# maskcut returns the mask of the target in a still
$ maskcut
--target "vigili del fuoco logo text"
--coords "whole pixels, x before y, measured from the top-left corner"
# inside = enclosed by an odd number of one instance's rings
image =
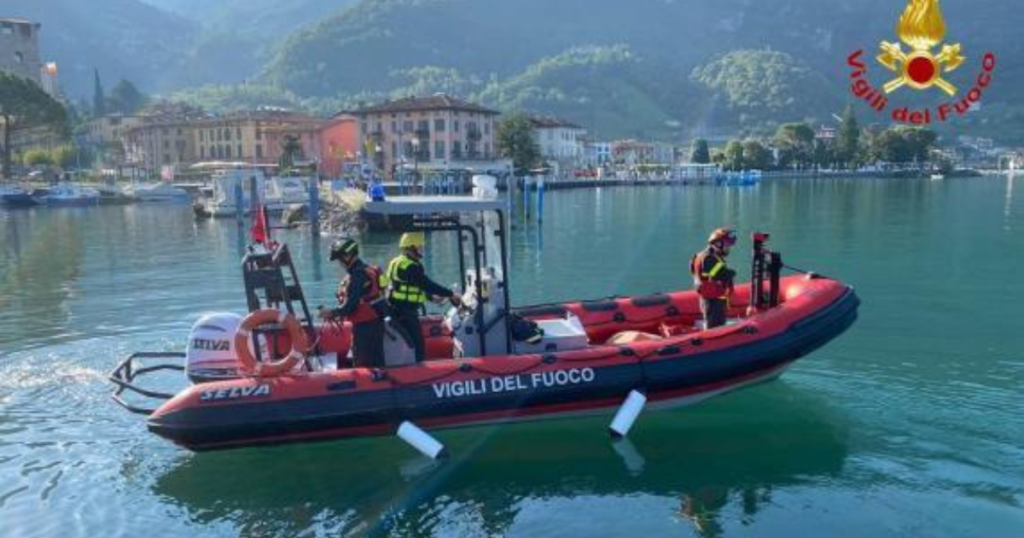
[[[946,25],[938,0],[910,0],[897,25],[897,34],[901,42],[910,48],[906,49],[898,42],[882,41],[876,61],[893,75],[880,89],[872,85],[867,78],[868,67],[863,48],[847,56],[847,63],[851,68],[851,91],[855,97],[866,102],[881,114],[889,109],[889,96],[901,90],[931,91],[937,89],[953,99],[933,107],[915,109],[905,106],[892,108],[891,119],[897,122],[918,125],[945,122],[956,116],[963,116],[977,103],[981,101],[984,91],[991,85],[997,57],[989,51],[983,55],[979,72],[972,86],[963,93],[943,76],[963,66],[966,62],[960,43],[945,43]]]

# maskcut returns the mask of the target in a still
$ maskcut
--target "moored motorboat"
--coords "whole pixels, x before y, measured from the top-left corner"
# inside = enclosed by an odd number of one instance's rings
[[[169,183],[161,182],[150,184],[137,184],[130,186],[126,189],[126,194],[144,203],[177,203],[184,204],[192,202],[192,198],[186,190],[176,187]]]
[[[248,214],[251,204],[252,189],[254,182],[258,197],[262,197],[265,187],[266,180],[262,170],[256,168],[250,169],[238,168],[218,171],[212,178],[212,193],[202,204],[202,209],[196,213],[216,218],[234,217],[240,213],[244,215]]]
[[[458,233],[463,271],[465,307],[423,320],[428,359],[416,364],[404,339],[393,334],[385,338],[386,368],[332,368],[333,357],[347,357],[351,336],[348,328],[314,325],[286,245],[269,252],[251,252],[242,263],[250,314],[245,318],[225,314],[201,319],[193,329],[187,354],[135,355],[124,360],[111,376],[117,387],[114,398],[133,411],[149,413],[148,429],[192,451],[389,434],[412,422],[428,429],[612,411],[637,396],[659,407],[682,406],[778,376],[794,362],[843,333],[856,320],[859,301],[851,286],[812,274],[780,277],[781,258],[763,249],[763,235],[755,236],[755,280],[732,295],[728,326],[704,330],[696,291],[685,291],[508,309],[503,201],[443,197],[367,203],[368,211],[416,215],[416,229]],[[142,389],[137,379],[159,368],[184,369],[196,383],[173,395]],[[157,409],[146,409],[126,401],[126,393],[168,398]],[[183,365],[146,364],[172,357],[182,359]],[[519,327],[531,327],[534,338],[524,338]]]
[[[11,187],[0,193],[0,201],[7,207],[23,208],[36,206],[42,203],[42,197],[50,192],[46,189],[33,189],[18,187]]]
[[[49,190],[48,193],[40,198],[45,205],[57,207],[77,207],[94,206],[99,204],[100,196],[99,192],[95,189],[71,183],[60,183]]]
[[[309,185],[313,178],[290,176],[273,177],[267,181],[263,200],[267,211],[277,213],[282,212],[289,207],[306,205],[310,199]]]

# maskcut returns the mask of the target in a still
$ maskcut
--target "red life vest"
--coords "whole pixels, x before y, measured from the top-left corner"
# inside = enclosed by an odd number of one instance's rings
[[[727,268],[723,258],[709,250],[705,250],[693,256],[690,266],[690,270],[697,288],[697,292],[705,300],[720,300],[727,299],[732,290],[731,284],[714,278],[722,271]],[[709,255],[716,260],[715,264],[708,272],[704,272],[703,268]]]
[[[374,266],[367,264],[364,268],[368,281],[367,288],[360,301],[355,311],[346,318],[353,324],[365,323],[376,320],[380,317],[372,304],[382,298],[383,294],[380,285],[380,279],[381,273],[380,269]],[[345,299],[345,292],[349,283],[349,277],[347,276],[339,286],[337,293],[338,302],[344,305]]]

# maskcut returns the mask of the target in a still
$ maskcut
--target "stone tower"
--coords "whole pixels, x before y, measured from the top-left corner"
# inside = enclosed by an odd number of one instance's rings
[[[40,60],[39,47],[39,33],[41,24],[19,19],[0,18],[0,71],[9,72],[40,83],[42,65]]]

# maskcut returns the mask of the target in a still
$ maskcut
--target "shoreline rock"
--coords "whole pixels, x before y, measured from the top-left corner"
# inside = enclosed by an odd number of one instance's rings
[[[323,197],[320,218],[320,228],[321,234],[338,236],[345,235],[358,235],[368,230],[368,224],[363,217],[361,209],[365,203],[365,193],[355,189],[346,189]]]

